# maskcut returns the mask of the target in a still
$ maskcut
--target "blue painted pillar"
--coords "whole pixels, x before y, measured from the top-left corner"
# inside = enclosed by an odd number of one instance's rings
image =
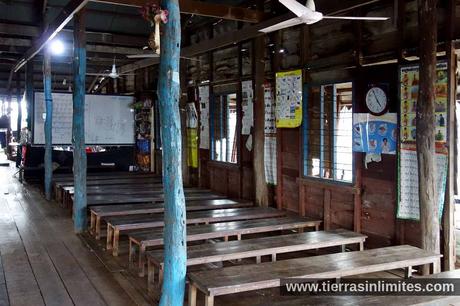
[[[51,68],[51,55],[49,50],[46,47],[44,52],[43,69],[43,76],[44,90],[45,106],[46,116],[44,128],[45,130],[45,154],[44,158],[45,178],[45,196],[48,201],[51,200],[52,188],[51,190],[52,178],[52,118],[53,114],[52,91]]]
[[[72,128],[73,156],[74,194],[74,202],[73,206],[74,214],[74,228],[75,232],[80,233],[86,230],[87,226],[87,200],[86,187],[87,165],[87,158],[85,148],[85,111],[86,55],[85,10],[84,9],[75,15],[74,20],[74,47],[73,70],[74,81],[73,96],[73,124]]]
[[[181,125],[179,109],[180,87],[179,67],[181,35],[180,14],[178,0],[162,0],[162,8],[169,12],[169,20],[163,27],[158,88],[159,108],[162,136],[163,154],[163,182],[165,198],[164,229],[164,256],[165,260],[164,277],[160,306],[182,306],[184,301],[185,278],[186,272],[186,228],[185,224],[186,214],[182,180],[181,145]]]

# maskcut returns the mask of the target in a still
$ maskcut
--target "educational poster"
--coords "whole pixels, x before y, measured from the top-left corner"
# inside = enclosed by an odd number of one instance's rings
[[[253,109],[253,87],[252,80],[247,81],[242,81],[242,109],[243,113],[242,124],[242,135],[250,135],[254,122]]]
[[[276,185],[277,183],[277,165],[276,161],[277,153],[277,141],[276,137],[275,114],[275,102],[273,90],[272,86],[267,83],[264,87],[265,120],[264,131],[265,129],[264,150],[264,163],[266,183]]]
[[[187,143],[188,153],[187,155],[188,159],[188,163],[187,161],[188,166],[194,168],[198,168],[198,137],[197,128],[187,128]]]
[[[397,217],[401,219],[409,219],[418,220],[420,216],[419,208],[418,181],[418,168],[416,146],[416,108],[418,95],[419,73],[418,65],[401,67],[400,74],[400,96],[401,100],[400,135],[399,174],[398,204]],[[447,94],[448,90],[447,63],[438,63],[437,68],[436,98],[435,102],[436,124],[436,132],[435,136],[436,144],[436,161],[437,169],[436,186],[438,194],[438,201],[440,217],[443,209],[445,192],[447,177],[447,168],[448,160],[447,156],[446,139],[447,131],[446,124],[448,100]]]
[[[355,113],[353,116],[353,151],[356,152],[372,153],[377,154],[396,154],[397,146],[397,113],[388,113],[381,116],[376,116],[366,113]]]
[[[199,149],[209,149],[209,137],[210,139],[209,130],[209,92],[209,86],[199,86],[199,94],[200,116],[200,144]]]
[[[276,73],[276,127],[281,128],[295,128],[300,126],[302,122],[302,70],[296,70],[294,71]]]

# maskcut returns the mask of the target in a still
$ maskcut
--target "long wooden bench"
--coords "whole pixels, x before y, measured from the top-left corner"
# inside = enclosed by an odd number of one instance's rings
[[[136,204],[126,204],[112,205],[92,206],[90,207],[91,221],[90,232],[94,235],[96,239],[100,239],[101,229],[101,222],[107,217],[130,215],[135,215],[153,213],[164,213],[164,203],[138,203]],[[253,206],[253,202],[243,201],[239,201],[228,199],[212,199],[210,200],[186,200],[186,208],[187,212],[192,211],[208,210],[232,208],[240,208]]]
[[[360,250],[363,250],[363,244],[368,236],[342,229],[330,231],[318,231],[251,239],[236,241],[221,242],[187,247],[187,266],[198,265],[217,262],[255,257],[257,263],[261,263],[261,256],[269,255],[275,262],[278,254],[340,246],[343,252],[346,245],[358,244]],[[148,287],[150,292],[153,287],[155,278],[155,272],[158,271],[158,285],[162,282],[164,267],[164,254],[163,250],[155,250],[146,253],[148,272]]]
[[[286,215],[286,212],[272,208],[253,207],[251,208],[244,208],[224,209],[200,211],[191,212],[187,214],[186,224],[204,224],[248,220],[252,220],[268,218],[282,217]],[[160,227],[164,227],[164,218],[163,214],[151,214],[144,216],[127,216],[111,217],[106,219],[107,225],[107,239],[106,250],[112,250],[112,256],[118,256],[120,235],[129,231],[146,229]]]
[[[354,275],[383,271],[402,268],[407,268],[410,272],[413,266],[432,264],[434,273],[438,273],[440,269],[440,259],[442,255],[436,254],[408,245],[402,245],[362,251],[331,254],[327,255],[293,259],[275,262],[262,263],[258,265],[244,265],[206,271],[193,272],[188,275],[189,281],[189,306],[196,306],[197,289],[205,294],[206,306],[214,306],[214,297],[216,296],[269,288],[279,287],[282,279],[293,278],[331,279]]]
[[[262,294],[251,300],[251,306],[264,306],[268,305],[275,306],[317,306],[321,305],[334,306],[352,305],[356,306],[383,305],[388,306],[411,306],[416,305],[420,306],[425,305],[437,306],[446,305],[460,305],[460,296],[447,295],[417,296],[418,295],[398,296],[394,295],[376,296],[312,296],[289,296],[271,295],[267,297]],[[451,279],[456,282],[460,277],[460,269],[451,271],[419,277],[416,279]],[[244,299],[240,301],[235,299],[231,306],[247,306],[247,300]]]
[[[139,203],[149,203],[164,202],[164,197],[162,193],[157,195],[141,195],[137,196],[131,195],[91,195],[87,197],[87,206],[106,205],[120,204]],[[201,200],[222,199],[227,196],[210,193],[208,194],[191,194],[185,195],[186,200]],[[72,199],[73,202],[73,196]]]
[[[240,241],[243,234],[251,234],[262,233],[286,230],[302,230],[308,227],[314,227],[317,231],[322,221],[308,218],[290,217],[284,218],[275,218],[264,220],[258,220],[240,221],[202,225],[187,225],[187,241],[208,240],[206,239],[223,238],[226,242],[230,236],[236,236]],[[137,248],[139,253],[138,259],[139,275],[144,277],[145,271],[145,252],[148,247],[163,246],[163,228],[150,230],[149,232],[130,234],[129,239],[129,262],[131,267],[133,264]]]

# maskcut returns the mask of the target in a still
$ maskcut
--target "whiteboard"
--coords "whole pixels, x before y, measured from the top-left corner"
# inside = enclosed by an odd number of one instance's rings
[[[126,96],[85,95],[85,143],[91,145],[121,145],[134,144],[135,140],[134,131],[134,113],[129,105],[134,102],[134,97]],[[53,100],[52,139],[54,145],[70,145],[72,141],[73,98],[71,93],[52,93]],[[44,123],[46,115],[44,97],[42,92],[35,93],[34,110],[33,139],[33,144],[42,145],[45,143],[44,129]]]

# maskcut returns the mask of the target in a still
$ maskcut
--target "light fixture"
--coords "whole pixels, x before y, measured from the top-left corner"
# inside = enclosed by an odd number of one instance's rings
[[[60,40],[59,39],[55,39],[51,41],[49,48],[51,52],[55,55],[61,55],[64,53],[65,49],[64,43]]]
[[[67,81],[66,78],[64,78],[62,84],[62,85],[66,86],[64,85],[67,85]]]
[[[279,51],[279,53],[285,53],[286,50],[283,48],[282,47]]]

